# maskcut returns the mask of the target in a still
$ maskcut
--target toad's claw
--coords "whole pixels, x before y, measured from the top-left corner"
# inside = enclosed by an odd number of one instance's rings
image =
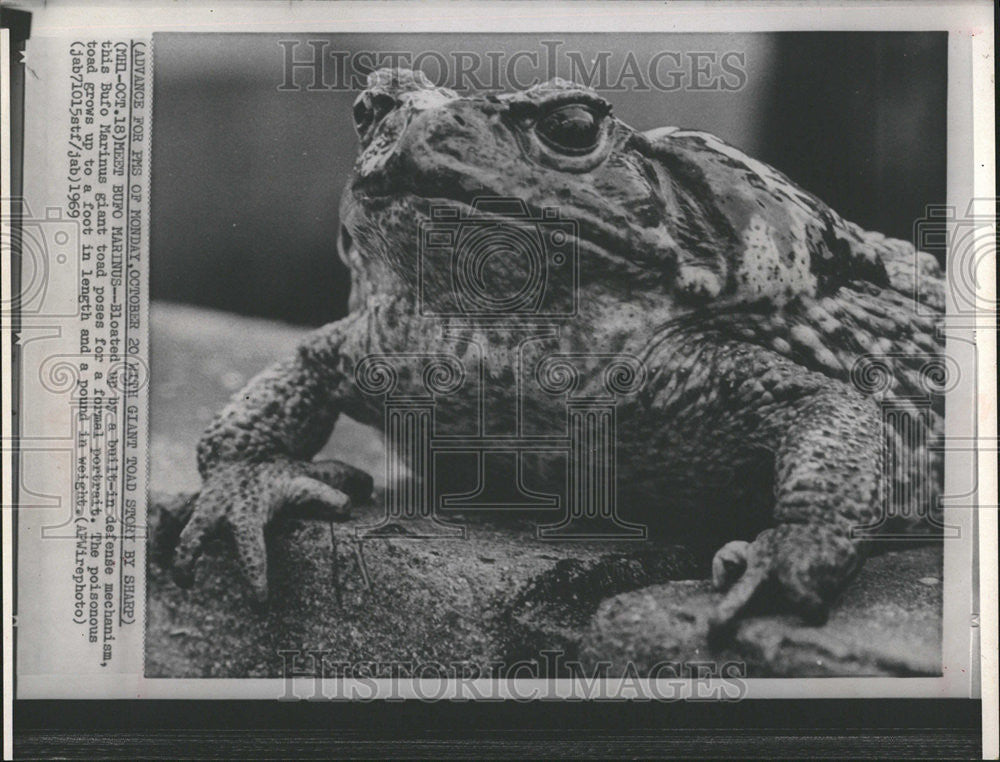
[[[187,524],[181,533],[173,564],[173,578],[180,587],[189,587],[194,581],[196,564],[206,541],[221,529],[229,532],[235,544],[239,565],[259,605],[267,602],[268,592],[265,528],[279,515],[286,514],[341,520],[349,516],[351,500],[347,494],[313,477],[308,464],[286,459],[260,463],[230,463],[220,465],[207,476]]]
[[[259,607],[265,606],[268,598],[267,559],[266,543],[263,526],[249,521],[242,525],[231,527],[241,570],[249,584],[255,601]]]
[[[759,537],[753,544],[736,542],[729,543],[718,552],[713,560],[713,584],[718,589],[729,588],[708,616],[708,634],[711,643],[718,644],[728,639],[742,614],[760,590],[770,579],[771,564],[766,554],[761,552]]]
[[[751,544],[745,541],[737,540],[728,543],[715,553],[712,563],[712,582],[715,589],[721,591],[725,591],[738,579],[743,575],[747,567],[747,558]]]
[[[782,608],[790,609],[809,624],[818,625],[826,621],[830,604],[859,563],[858,550],[845,533],[834,527],[809,524],[786,524],[761,532],[752,544],[729,543],[720,550],[713,561],[713,582],[718,587],[720,581],[732,584],[708,616],[709,638],[717,643],[728,638],[739,619],[759,593],[766,588],[774,593]],[[734,581],[728,577],[742,563],[743,573]]]
[[[331,460],[316,461],[306,464],[309,475],[348,495],[353,503],[357,504],[366,502],[371,499],[374,488],[374,481],[371,475],[363,470],[341,461],[330,459]]]

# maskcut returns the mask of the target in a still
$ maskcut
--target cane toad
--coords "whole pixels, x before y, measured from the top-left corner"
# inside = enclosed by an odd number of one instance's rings
[[[944,307],[943,275],[933,257],[849,222],[777,171],[708,134],[669,127],[642,133],[614,118],[610,104],[594,91],[559,79],[520,92],[465,97],[432,85],[419,72],[378,70],[353,107],[361,149],[342,199],[340,254],[352,274],[351,314],[308,335],[290,358],[262,372],[215,418],[197,448],[203,484],[174,556],[175,580],[188,586],[205,538],[222,526],[231,530],[242,569],[259,601],[268,595],[265,529],[281,512],[308,508],[314,514],[341,518],[351,507],[349,480],[371,486],[349,469],[321,478],[309,465],[342,414],[381,427],[385,400],[358,387],[359,365],[372,355],[397,357],[400,385],[419,385],[421,356],[447,354],[500,390],[493,405],[522,406],[528,422],[565,420],[566,400],[518,383],[511,367],[532,317],[560,318],[532,357],[626,356],[641,361],[644,384],[617,402],[617,484],[621,509],[646,517],[671,517],[720,537],[712,568],[720,597],[709,619],[716,631],[739,618],[758,590],[771,590],[791,610],[819,622],[846,579],[862,562],[866,544],[856,528],[877,523],[887,487],[905,488],[934,504],[941,477],[940,459],[933,453],[895,460],[930,463],[929,470],[886,463],[887,436],[901,449],[917,447],[884,423],[880,407],[890,402],[905,410],[926,396],[930,441],[942,433],[942,399],[927,383],[944,349],[935,324]],[[515,210],[535,221],[571,223],[574,278],[548,277],[531,293],[527,259],[494,251],[469,272],[455,274],[453,259],[429,256],[420,236],[430,224],[472,218],[501,226],[514,214],[481,199],[516,199]],[[454,418],[473,414],[476,392],[457,391]],[[584,370],[576,389],[598,388],[600,372]],[[472,303],[455,294],[472,287]],[[456,209],[456,216],[441,218],[439,209]]]

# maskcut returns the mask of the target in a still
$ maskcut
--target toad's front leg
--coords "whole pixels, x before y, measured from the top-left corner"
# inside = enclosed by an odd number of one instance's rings
[[[878,510],[882,472],[883,436],[878,404],[849,385],[810,370],[764,348],[740,342],[697,339],[674,343],[651,359],[651,377],[660,379],[652,401],[664,414],[672,442],[664,451],[669,463],[672,450],[680,448],[692,483],[683,485],[697,505],[699,492],[737,511],[747,504],[748,490],[759,489],[760,474],[744,464],[761,463],[761,452],[770,453],[765,463],[772,468],[773,500],[770,515],[757,517],[733,516],[735,524],[764,527],[753,541],[733,540],[718,550],[713,561],[713,583],[723,594],[706,619],[713,638],[724,637],[746,611],[752,600],[768,597],[812,622],[823,620],[834,597],[862,560],[863,546],[851,530],[872,523]],[[735,474],[731,489],[699,474]],[[725,457],[726,464],[706,462]]]
[[[264,371],[249,383],[215,419],[198,444],[198,462],[203,482],[174,554],[173,577],[184,588],[193,582],[195,565],[206,540],[221,529],[228,531],[234,542],[241,568],[259,604],[266,602],[268,589],[265,529],[279,515],[289,511],[341,520],[349,514],[351,499],[365,499],[372,493],[371,477],[345,464],[322,465],[309,462],[328,439],[339,414],[354,396],[354,386],[341,348],[358,318],[353,316],[315,331],[303,342],[295,356]]]
[[[769,401],[785,398],[785,406],[772,410],[768,419],[775,455],[773,526],[763,531],[751,543],[730,542],[717,553],[712,565],[714,586],[727,592],[709,615],[709,632],[715,638],[724,637],[756,595],[769,590],[810,623],[824,622],[831,602],[863,560],[863,544],[852,531],[859,526],[871,524],[878,511],[882,473],[883,435],[877,403],[843,383],[808,376],[782,379],[772,374],[774,386],[768,390],[766,376],[763,397]]]

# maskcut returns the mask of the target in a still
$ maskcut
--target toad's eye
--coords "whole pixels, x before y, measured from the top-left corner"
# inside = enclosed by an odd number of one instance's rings
[[[600,115],[585,104],[567,104],[550,112],[535,125],[536,132],[543,142],[552,149],[565,154],[576,155],[588,153],[596,147],[600,136]]]

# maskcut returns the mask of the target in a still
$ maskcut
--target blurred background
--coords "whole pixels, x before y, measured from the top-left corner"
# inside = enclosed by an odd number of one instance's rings
[[[568,75],[567,50],[588,63],[608,51],[611,81],[618,79],[630,51],[642,72],[661,50],[681,54],[681,86],[669,92],[643,87],[634,77],[605,92],[619,118],[639,129],[673,125],[708,131],[778,168],[854,222],[906,240],[926,204],[945,202],[947,39],[946,33],[784,33],[745,35],[220,35],[157,35],[155,39],[152,209],[152,298],[303,325],[320,325],[345,314],[348,279],[336,256],[337,204],[358,147],[350,118],[355,89],[307,90],[312,72],[299,70],[294,77],[303,89],[283,91],[285,51],[279,40],[298,40],[293,49],[297,61],[312,57],[310,43],[326,45],[325,51],[440,52],[451,62],[453,52],[532,51],[545,62],[545,41],[558,40],[557,74]],[[443,76],[436,58],[427,56],[423,70],[436,82]],[[726,52],[743,56],[728,59],[745,77],[719,69]],[[700,54],[708,75],[695,75],[691,53]],[[720,78],[735,89],[696,87]],[[502,70],[496,85],[508,89]],[[531,66],[517,69],[530,77]]]

